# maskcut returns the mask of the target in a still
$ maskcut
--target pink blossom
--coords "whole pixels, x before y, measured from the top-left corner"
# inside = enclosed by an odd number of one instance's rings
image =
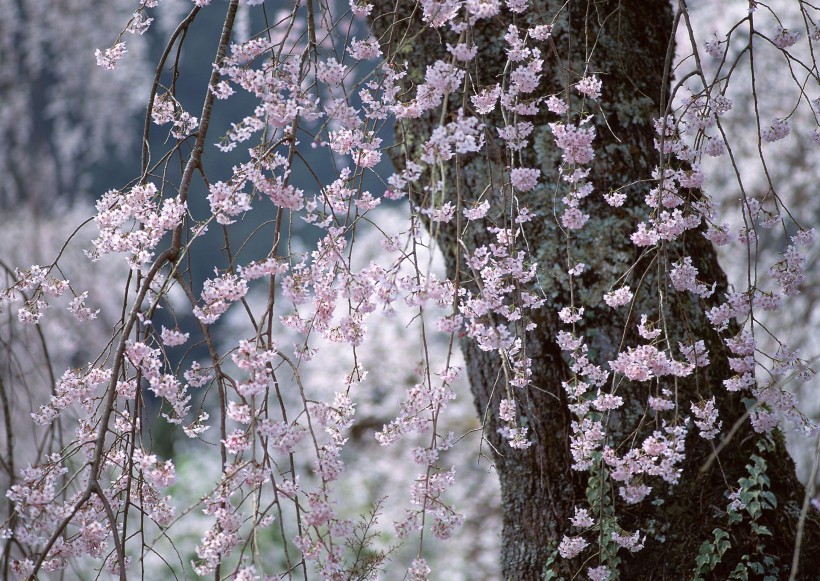
[[[170,347],[184,344],[188,339],[190,335],[189,333],[183,333],[176,329],[168,329],[164,326],[162,326],[161,337],[163,343]]]
[[[679,349],[689,363],[697,367],[704,367],[709,366],[710,362],[706,348],[703,340],[699,340],[691,345],[684,345],[683,343],[679,343]]]
[[[235,222],[232,218],[245,212],[251,210],[250,199],[250,195],[242,191],[243,184],[230,185],[220,181],[209,185],[209,193],[207,198],[211,206],[211,211],[216,217],[218,223],[227,225]]]
[[[444,61],[440,60],[427,67],[425,78],[426,83],[437,92],[439,96],[456,91],[460,88],[466,71]]]
[[[624,401],[622,397],[611,394],[604,393],[600,393],[592,403],[592,405],[599,411],[604,412],[617,409],[623,405]]]
[[[505,41],[510,46],[506,49],[509,62],[524,62],[532,55],[532,51],[521,38],[517,26],[513,25],[510,25],[504,37]]]
[[[587,509],[579,509],[578,506],[574,507],[575,515],[571,519],[573,526],[580,528],[586,528],[590,527],[594,525],[594,521],[590,515]]]
[[[560,330],[556,336],[556,339],[560,349],[566,351],[574,351],[580,348],[582,343],[582,340],[574,337],[569,333]]]
[[[548,39],[551,35],[552,31],[552,25],[537,25],[534,27],[529,29],[529,35],[533,38],[540,41],[544,41]]]
[[[465,116],[463,109],[459,109],[456,120],[445,125],[437,127],[423,147],[424,153],[420,156],[422,161],[426,163],[434,163],[439,159],[446,161],[451,159],[456,154],[474,153],[480,151],[484,144],[484,136],[482,132],[482,125],[478,118]]]
[[[492,18],[498,14],[501,9],[500,0],[465,0],[464,4],[468,12],[471,16],[470,21],[473,23],[479,20]]]
[[[528,4],[529,0],[504,0],[509,10],[514,13],[521,13],[526,12],[528,8]]]
[[[775,429],[779,423],[779,419],[777,414],[765,409],[758,408],[751,413],[750,420],[754,430],[759,433],[768,433]]]
[[[784,49],[794,45],[797,41],[799,37],[799,32],[786,29],[779,26],[778,25],[776,34],[772,41],[779,49]]]
[[[412,449],[412,453],[415,464],[434,466],[439,456],[439,450],[434,448],[421,448],[417,447]]]
[[[726,152],[726,148],[724,143],[722,139],[718,138],[711,138],[707,140],[703,150],[706,154],[713,157],[717,157],[722,156]]]
[[[224,100],[236,93],[234,89],[233,89],[228,81],[223,80],[219,82],[214,86],[210,87],[211,91],[217,99]]]
[[[615,207],[619,207],[623,205],[626,200],[626,194],[619,192],[604,194],[603,196],[608,205]]]
[[[652,491],[652,487],[650,487],[645,484],[640,484],[628,483],[619,488],[619,494],[627,504],[631,505],[636,504],[644,500]]]
[[[656,245],[660,238],[656,230],[649,228],[645,222],[641,222],[638,226],[638,230],[629,237],[636,246],[643,247]]]
[[[532,132],[534,128],[533,124],[529,122],[519,122],[519,123],[508,125],[498,129],[499,136],[507,142],[507,147],[513,151],[518,151],[526,147],[528,143],[527,138]]]
[[[513,186],[520,191],[524,192],[532,190],[537,185],[539,177],[541,176],[541,171],[533,168],[513,168],[510,173],[511,182]]]
[[[204,324],[212,324],[227,310],[231,303],[242,299],[248,291],[247,281],[229,273],[206,281],[201,296],[204,303],[202,307],[194,307],[194,313]]]
[[[780,140],[789,135],[791,131],[790,123],[788,119],[784,119],[774,118],[770,126],[761,130],[761,136],[765,142],[772,142]]]
[[[127,51],[126,44],[123,40],[108,48],[103,51],[96,49],[95,54],[97,65],[106,69],[113,70],[117,68],[120,61]]]
[[[198,130],[199,122],[197,118],[184,111],[179,110],[173,122],[173,126],[171,130],[171,135],[177,139],[184,139]]]
[[[576,263],[572,268],[568,270],[568,274],[572,276],[580,276],[584,272],[586,265],[583,263]]]
[[[716,115],[720,116],[724,115],[732,109],[733,105],[733,101],[729,98],[724,95],[720,94],[713,97],[711,101],[712,107]]]
[[[707,440],[712,440],[719,432],[723,422],[718,421],[718,411],[715,406],[715,397],[713,396],[708,400],[699,402],[698,404],[692,403],[691,409],[696,418],[694,422],[699,429],[701,437]]]
[[[228,62],[233,65],[244,65],[260,56],[272,48],[271,41],[264,37],[252,39],[240,44],[231,44],[231,56]]]
[[[443,206],[436,208],[426,208],[421,211],[426,215],[429,216],[430,220],[434,222],[449,223],[453,218],[455,214],[455,206],[450,202],[446,202]]]
[[[277,276],[283,274],[288,271],[289,265],[284,261],[274,257],[270,257],[260,261],[253,261],[247,265],[238,267],[238,272],[241,277],[249,281],[270,276]]]
[[[604,295],[604,300],[610,307],[615,308],[622,306],[630,302],[633,298],[633,294],[628,286],[623,286],[616,290],[609,292]]]
[[[85,301],[88,296],[88,292],[86,291],[80,295],[71,300],[67,308],[74,316],[79,321],[86,321],[96,319],[100,311],[99,309],[93,310],[86,306]]]
[[[464,208],[463,213],[465,217],[469,220],[479,220],[483,218],[489,210],[490,206],[489,202],[485,200],[485,201],[478,205],[472,208]]]
[[[587,417],[580,421],[573,421],[571,425],[573,433],[570,440],[570,449],[574,462],[572,466],[574,470],[582,471],[589,470],[593,462],[593,452],[598,448],[599,444],[605,437],[603,426],[600,422],[591,420]]]
[[[589,215],[582,212],[576,207],[569,207],[561,214],[561,221],[563,226],[570,230],[579,230],[586,224],[589,218]]]
[[[141,12],[134,12],[126,30],[130,33],[135,34],[142,35],[147,31],[154,19],[152,18],[145,18]]]
[[[696,277],[698,273],[697,269],[692,265],[692,261],[690,257],[686,256],[682,260],[675,263],[672,270],[669,275],[672,285],[676,290],[681,291],[687,290],[703,298],[707,298],[713,294],[715,287],[714,282],[711,288],[706,287],[704,284],[697,282]]]
[[[669,359],[666,353],[650,345],[642,345],[636,348],[630,347],[624,352],[619,353],[617,359],[608,363],[614,371],[624,374],[629,379],[635,381],[647,381],[655,377],[670,375],[682,377],[688,375],[692,372],[692,366]]]
[[[590,581],[608,581],[610,578],[610,572],[607,567],[602,565],[597,567],[587,569]]]
[[[530,447],[533,442],[526,437],[529,429],[527,426],[516,428],[505,426],[500,428],[499,429],[499,433],[508,440],[510,447],[514,449],[525,449]]]
[[[782,259],[768,269],[768,273],[780,286],[782,291],[785,296],[793,296],[800,293],[800,287],[806,279],[805,274],[807,262],[807,255],[798,249],[798,244],[794,243],[787,247]],[[797,239],[802,241],[801,237]]]
[[[465,43],[459,43],[454,46],[447,44],[448,51],[459,61],[464,62],[468,62],[473,60],[477,53],[478,47],[474,45],[472,46]]]
[[[722,226],[710,225],[708,230],[702,235],[718,246],[724,246],[732,241],[732,236],[731,231],[728,225],[724,223]]]
[[[237,404],[235,401],[229,401],[226,412],[228,418],[238,423],[245,424],[251,424],[252,419],[250,406]]]
[[[581,553],[588,543],[583,537],[569,537],[564,535],[558,547],[559,554],[566,559],[571,559]]]
[[[307,430],[298,424],[290,424],[283,422],[274,422],[266,418],[260,421],[258,431],[260,435],[268,437],[270,446],[278,453],[284,455],[292,453],[301,439],[307,434]]]
[[[766,311],[776,311],[780,309],[783,303],[783,296],[778,293],[772,292],[763,292],[758,290],[753,300],[754,305],[759,307]]]
[[[584,77],[580,82],[578,82],[575,86],[578,92],[591,99],[598,99],[601,95],[602,82],[594,75]]]
[[[346,50],[354,60],[370,60],[378,58],[381,54],[378,41],[374,38],[370,38],[365,40],[357,40],[354,36]]]
[[[558,115],[563,115],[568,110],[568,106],[565,101],[554,96],[550,96],[547,100],[546,104],[549,111]]]
[[[640,322],[638,326],[639,335],[643,338],[649,340],[653,340],[660,336],[661,332],[661,329],[655,329],[653,324],[647,324],[648,320],[648,316],[642,313]]]
[[[563,159],[566,164],[587,164],[593,159],[594,155],[591,144],[595,136],[595,127],[584,128],[567,125],[563,123],[550,123],[549,125],[556,139],[556,143],[563,151]]]
[[[431,570],[424,558],[417,558],[412,563],[408,571],[410,581],[426,581]]]
[[[27,326],[31,325],[35,325],[39,323],[48,305],[44,300],[31,300],[26,302],[24,307],[20,308],[17,313],[17,318],[20,323]]]
[[[421,0],[423,20],[428,23],[434,28],[439,28],[453,19],[462,4],[456,0]]]
[[[516,404],[514,400],[506,399],[502,399],[499,406],[499,418],[504,421],[509,422],[514,422],[516,419]]]
[[[565,307],[560,310],[558,314],[561,321],[566,324],[571,324],[577,322],[581,320],[584,312],[584,307],[577,308],[573,307]]]
[[[346,72],[346,67],[331,57],[327,61],[322,61],[317,64],[317,78],[322,82],[332,86],[337,86],[341,84]]]
[[[256,187],[262,192],[268,195],[271,201],[277,206],[295,211],[301,209],[304,205],[304,191],[289,184],[285,184],[285,176],[276,176],[271,180],[260,180],[255,182]]]
[[[371,3],[370,5],[366,0],[349,0],[349,5],[353,14],[356,16],[368,16],[372,11],[374,7]]]
[[[197,362],[193,362],[189,370],[184,373],[185,380],[193,387],[201,387],[209,382],[213,379],[213,374],[207,370],[203,370],[201,365]]]
[[[716,39],[705,42],[704,46],[705,50],[712,58],[719,59],[723,58],[723,51],[721,48],[721,42]]]
[[[479,114],[485,115],[490,113],[494,110],[500,94],[501,94],[501,89],[499,85],[495,85],[494,87],[482,89],[479,93],[471,96],[471,100],[476,109]]]
[[[638,552],[644,547],[645,535],[642,539],[640,536],[640,530],[630,535],[622,535],[616,531],[612,533],[612,539],[623,548],[625,548],[632,552]]]
[[[808,230],[801,230],[790,238],[795,246],[805,246],[811,244],[815,241],[817,235],[815,228],[812,228]]]
[[[510,75],[510,80],[512,84],[512,89],[517,93],[527,94],[535,91],[539,84],[541,79],[541,72],[544,62],[540,59],[535,59],[526,64],[515,68]]]
[[[661,397],[649,396],[648,401],[648,405],[651,410],[658,412],[663,411],[667,411],[672,410],[676,408],[675,402],[665,397]],[[671,391],[670,393],[664,395],[671,395]]]

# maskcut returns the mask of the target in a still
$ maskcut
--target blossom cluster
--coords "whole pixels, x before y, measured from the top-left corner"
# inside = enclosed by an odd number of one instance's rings
[[[155,184],[149,183],[135,186],[126,193],[115,190],[108,191],[97,203],[97,214],[94,219],[100,233],[93,243],[94,248],[89,255],[94,259],[98,259],[104,255],[112,253],[127,253],[130,266],[138,268],[152,259],[155,249],[165,234],[179,226],[186,215],[186,203],[177,198],[161,198]]]
[[[148,120],[171,131],[163,161],[185,158],[179,184],[152,166],[129,188],[107,191],[97,203],[97,235],[89,257],[124,253],[135,279],[111,344],[97,362],[65,372],[33,419],[44,426],[57,425],[75,403],[82,410],[71,446],[23,471],[8,495],[17,510],[16,542],[50,550],[12,564],[21,575],[64,569],[80,556],[100,559],[111,572],[126,565],[136,535],[126,525],[134,508],[154,522],[164,536],[179,514],[165,490],[175,482],[178,467],[148,448],[142,425],[154,404],[196,444],[219,450],[219,474],[198,509],[209,522],[192,552],[197,575],[226,574],[249,580],[261,577],[266,564],[254,560],[261,532],[281,537],[289,573],[308,563],[322,579],[369,577],[357,568],[376,536],[352,521],[344,503],[355,442],[364,431],[384,448],[406,444],[415,474],[406,478],[404,516],[391,519],[398,539],[418,538],[419,548],[406,571],[409,579],[425,580],[433,571],[423,555],[426,529],[439,539],[452,538],[466,519],[450,500],[458,484],[450,455],[458,437],[441,428],[458,395],[459,364],[450,361],[457,338],[469,342],[497,363],[497,378],[484,418],[511,449],[496,452],[515,455],[535,444],[528,390],[545,388],[533,374],[532,334],[545,319],[565,325],[554,337],[567,370],[558,400],[568,405],[571,465],[608,499],[590,497],[561,528],[557,554],[569,560],[590,555],[589,580],[609,579],[616,571],[618,550],[641,551],[647,536],[622,529],[612,506],[644,502],[680,481],[689,432],[714,442],[722,436],[718,393],[679,398],[714,359],[727,362],[732,375],[721,379],[726,390],[755,398],[749,414],[754,431],[769,432],[784,418],[810,429],[783,383],[792,376],[807,380],[812,369],[788,343],[762,358],[758,313],[776,311],[805,285],[815,233],[791,221],[772,185],[754,196],[740,183],[742,226],[723,218],[707,190],[710,158],[735,159],[723,125],[734,106],[725,76],[700,84],[676,86],[668,114],[654,122],[657,166],[594,200],[596,141],[612,131],[601,107],[613,92],[606,71],[570,71],[564,89],[545,95],[545,48],[556,26],[523,0],[420,0],[420,23],[442,39],[442,53],[430,63],[398,63],[362,19],[374,10],[369,1],[350,0],[350,13],[331,17],[328,6],[309,6],[261,34],[232,45],[229,17],[200,120],[184,110],[175,82],[154,88]],[[401,403],[361,422],[362,395],[371,385],[361,359],[381,321],[409,308],[423,341],[421,361],[410,380],[380,398]],[[67,308],[79,321],[95,318],[86,293],[73,289],[55,266],[18,270],[2,302],[24,301],[16,316],[20,324],[39,325],[52,299],[73,294]],[[783,253],[744,288],[720,293],[709,258],[697,254],[702,239],[755,256],[769,229],[779,224],[785,232]],[[622,220],[629,215],[634,263],[622,274],[580,263],[573,251],[592,219]],[[214,175],[201,150],[214,104],[252,101],[215,144],[219,151],[245,157],[224,175]],[[356,263],[364,230],[382,230],[378,212],[398,201],[410,216],[406,232],[383,235],[379,259]],[[511,16],[501,33],[504,67],[497,77],[481,78],[474,28]],[[566,244],[565,269],[545,285],[531,245],[546,220]],[[801,131],[795,113],[757,113],[761,157]],[[728,350],[728,358],[707,348],[715,343],[669,323],[670,314],[689,304],[712,326]],[[323,363],[335,345],[352,356],[348,375],[305,384],[306,366]],[[198,262],[189,260],[214,222],[220,226],[222,254],[208,258],[215,275],[198,283]],[[455,277],[432,274],[419,253],[435,245],[457,259]],[[404,134],[403,164],[382,176],[386,153],[398,151],[383,128],[397,120]],[[157,0],[142,0],[123,30],[139,35],[147,31]],[[802,36],[779,25],[767,40],[788,58]],[[625,323],[620,343],[589,331],[601,315]],[[95,54],[99,66],[113,70],[128,52],[122,39]],[[432,327],[450,342],[446,365],[434,366],[428,354]],[[730,37],[704,44],[719,70],[733,54]],[[236,250],[234,233],[258,215],[266,222]],[[487,188],[464,188],[465,176],[478,180],[474,159],[490,167]],[[554,216],[526,204],[553,195]],[[260,252],[250,239],[272,230],[272,243]],[[631,417],[649,418],[627,437],[621,430]],[[820,111],[820,104],[802,87],[800,99]],[[556,168],[542,162],[541,148],[551,148]],[[417,119],[430,131],[412,134]],[[210,0],[195,0],[195,16]],[[189,229],[196,211],[205,216]],[[246,0],[242,11],[263,2]],[[207,203],[188,205],[195,194]]]

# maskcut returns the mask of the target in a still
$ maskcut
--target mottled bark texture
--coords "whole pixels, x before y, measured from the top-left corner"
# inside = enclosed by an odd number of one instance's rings
[[[581,204],[592,220],[571,241],[573,258],[588,265],[575,290],[575,304],[587,308],[582,326],[594,362],[605,366],[622,345],[641,344],[634,330],[641,312],[657,317],[659,289],[664,294],[671,344],[690,338],[705,339],[713,363],[687,380],[621,384],[619,392],[628,402],[607,426],[613,442],[635,436],[633,443],[660,427],[660,418],[646,408],[647,397],[665,387],[673,389],[684,413],[689,413],[689,402],[716,396],[725,433],[747,411],[739,395],[727,393],[721,382],[731,376],[725,348],[703,313],[725,294],[727,282],[711,245],[697,232],[644,258],[628,238],[647,211],[644,201],[651,172],[660,159],[653,145],[653,121],[663,109],[664,70],[674,18],[668,0],[576,1],[535,1],[527,16],[514,22],[521,28],[549,22],[559,13],[551,39],[540,46],[545,62],[541,95],[564,93],[586,71],[597,73],[605,85],[595,118],[597,133],[591,176],[597,191]],[[512,450],[499,435],[498,403],[503,393],[500,361],[467,339],[462,343],[475,400],[500,478],[504,514],[502,568],[506,580],[538,580],[549,570],[566,579],[597,562],[588,549],[571,563],[559,557],[555,548],[569,528],[574,504],[585,506],[590,473],[572,472],[568,441],[571,419],[560,383],[570,377],[568,363],[556,345],[557,310],[570,304],[566,259],[567,239],[555,222],[563,193],[557,174],[561,154],[546,123],[560,120],[548,113],[530,119],[536,127],[532,140],[515,164],[542,169],[546,177],[542,186],[517,198],[539,215],[525,230],[527,244],[539,268],[540,283],[549,302],[535,314],[538,325],[525,346],[534,363],[532,385],[518,394],[520,412],[535,442],[528,450]],[[726,579],[744,558],[761,563],[768,556],[775,577],[788,578],[803,491],[779,434],[769,439],[768,450],[759,451],[760,438],[745,421],[708,470],[701,470],[713,447],[690,431],[681,483],[671,488],[658,479],[645,482],[654,488],[650,498],[635,506],[624,506],[614,488],[607,493],[615,500],[621,526],[629,532],[640,528],[647,536],[645,549],[633,555],[621,550],[620,579],[691,579],[700,546],[718,527],[728,531],[731,546],[708,578]],[[509,224],[510,190],[502,186],[510,160],[499,144],[495,126],[502,125],[498,116],[487,118],[487,151],[450,162],[449,201],[468,208],[491,185],[489,219],[500,225]],[[423,81],[425,65],[445,56],[444,39],[419,25],[421,9],[413,2],[378,2],[374,24],[388,56],[409,65],[408,88]],[[745,476],[752,453],[764,458],[778,509],[764,510],[759,522],[772,530],[772,537],[753,532],[748,520],[730,527],[726,513],[726,491]],[[468,66],[469,82],[483,87],[499,81],[506,65],[503,35],[514,19],[505,9],[499,17],[478,23],[466,36],[479,47],[478,57]],[[718,290],[708,304],[659,286],[657,273],[684,255],[692,256],[703,280],[718,280]],[[394,160],[401,167],[406,152],[412,158],[440,119],[438,114],[396,126],[397,137],[407,150],[395,153]],[[462,219],[436,231],[451,276],[470,286],[455,233],[465,228]],[[820,537],[816,516],[809,515],[799,579],[817,579],[820,568]],[[602,297],[616,278],[628,271],[624,282],[637,290],[634,308],[615,311],[603,304]],[[461,239],[468,249],[494,241],[483,224],[468,227]],[[627,203],[618,209],[606,206],[600,194],[626,185]],[[460,99],[449,102],[448,114],[471,104]],[[430,204],[419,192],[412,203]]]

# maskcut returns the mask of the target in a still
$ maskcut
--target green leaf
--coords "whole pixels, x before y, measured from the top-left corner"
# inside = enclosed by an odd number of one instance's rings
[[[733,580],[744,581],[748,581],[748,570],[745,564],[739,563],[731,573],[729,579]]]
[[[759,525],[753,521],[751,524],[752,531],[759,535],[773,536],[769,528],[763,525]]]

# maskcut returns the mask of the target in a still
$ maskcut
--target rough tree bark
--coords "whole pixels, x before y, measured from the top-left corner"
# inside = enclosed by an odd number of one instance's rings
[[[547,23],[560,12],[551,39],[540,46],[545,59],[541,94],[561,93],[587,70],[598,74],[604,82],[591,175],[598,193],[584,200],[584,210],[592,219],[572,240],[574,257],[588,266],[575,293],[576,303],[586,307],[584,331],[594,360],[600,364],[613,357],[621,344],[638,345],[635,331],[637,313],[657,311],[657,269],[684,254],[692,256],[704,280],[718,280],[715,302],[728,288],[712,245],[696,231],[674,246],[645,260],[628,238],[647,211],[643,199],[650,186],[647,180],[660,159],[653,145],[653,121],[665,108],[665,65],[672,35],[673,11],[668,0],[570,1],[535,0],[529,14],[540,14]],[[521,165],[544,171],[544,185],[518,197],[540,216],[524,231],[549,302],[537,313],[538,327],[525,346],[534,363],[534,377],[519,406],[535,443],[527,450],[512,450],[498,434],[499,360],[467,340],[462,343],[476,405],[492,449],[500,481],[504,513],[502,565],[507,580],[538,580],[549,570],[568,579],[583,566],[587,552],[569,563],[557,555],[556,546],[568,529],[574,505],[585,501],[589,474],[572,471],[568,443],[571,419],[560,383],[570,377],[567,362],[554,341],[559,327],[556,311],[570,303],[564,259],[567,241],[554,216],[560,154],[546,124],[556,116],[545,114],[530,120],[537,126],[530,147],[523,151]],[[713,447],[690,432],[682,481],[672,489],[659,481],[649,482],[658,501],[626,506],[610,491],[625,530],[640,528],[647,534],[645,549],[632,555],[621,550],[621,579],[690,579],[700,545],[719,527],[728,531],[731,546],[711,576],[725,580],[746,554],[754,561],[770,557],[779,578],[788,578],[803,492],[780,435],[762,439],[745,420],[708,470],[701,470]],[[706,340],[713,363],[685,381],[627,385],[624,410],[608,427],[613,436],[650,433],[661,425],[645,407],[648,394],[666,386],[676,389],[678,401],[685,402],[716,396],[725,433],[747,411],[739,395],[728,393],[721,382],[731,376],[725,348],[703,313],[708,304],[670,293],[666,315],[671,322],[672,344],[691,336]],[[445,56],[443,40],[428,29],[420,33],[420,10],[414,2],[378,2],[374,22],[387,55],[410,65],[409,84],[423,82],[424,64]],[[450,184],[458,181],[459,207],[473,203],[490,183],[494,185],[490,215],[502,219],[510,205],[509,192],[501,187],[506,156],[494,140],[500,119],[490,117],[486,135],[488,146],[480,156],[458,158],[451,168]],[[752,453],[764,458],[778,509],[765,511],[759,522],[772,530],[772,537],[755,534],[747,522],[729,527],[726,516],[726,490],[745,477]],[[482,85],[497,82],[506,64],[503,35],[513,18],[504,10],[498,18],[481,22],[468,34],[480,50],[468,73],[470,81]],[[625,315],[599,304],[614,277],[638,263],[625,282],[637,290],[635,308]],[[813,513],[806,524],[799,579],[816,579],[820,553],[820,527]],[[430,117],[398,125],[396,133],[412,156],[441,119]],[[454,222],[439,233],[450,276],[471,284],[463,272]],[[607,207],[599,194],[629,184],[627,202],[622,208]],[[490,233],[472,225],[461,239],[468,248],[492,242]],[[525,30],[531,23],[518,17],[517,25]],[[466,103],[452,102],[448,110],[453,112]],[[404,154],[398,153],[393,160],[401,167]]]

